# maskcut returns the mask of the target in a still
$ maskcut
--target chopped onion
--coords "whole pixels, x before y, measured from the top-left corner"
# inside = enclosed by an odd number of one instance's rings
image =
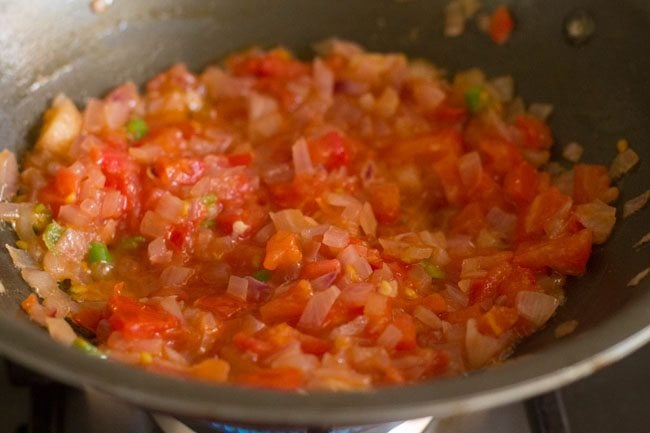
[[[275,227],[273,223],[269,223],[259,229],[253,238],[256,242],[261,243],[266,243],[268,240],[274,233],[276,231]]]
[[[648,233],[647,233],[638,241],[634,244],[634,248],[638,248],[645,244],[645,243],[650,242],[650,232]]]
[[[78,305],[70,299],[68,295],[59,289],[56,280],[48,273],[39,269],[23,268],[21,274],[23,278],[43,300],[43,305],[48,308],[54,310],[55,317],[64,317],[70,312],[78,311]]]
[[[316,329],[321,326],[334,303],[341,292],[337,286],[331,286],[330,288],[313,294],[313,295],[309,300],[299,320],[299,325],[308,329]]]
[[[636,275],[628,282],[627,286],[635,286],[637,285],[645,278],[650,274],[650,267],[648,267],[643,270]]]
[[[346,247],[349,243],[349,236],[347,232],[334,226],[330,226],[328,230],[323,234],[323,244],[334,248],[342,248]]]
[[[328,225],[322,224],[324,225],[319,225],[305,229],[301,231],[301,235],[304,239],[309,240],[316,236],[318,236],[322,235],[329,230],[330,226]]]
[[[478,186],[482,176],[482,166],[481,159],[478,152],[474,151],[463,155],[458,161],[458,170],[463,184],[468,191],[471,191]]]
[[[553,105],[546,103],[532,103],[529,107],[528,112],[533,116],[545,122],[552,113],[554,109]]]
[[[338,276],[339,272],[329,272],[318,277],[310,281],[313,291],[321,291],[330,287],[334,282]]]
[[[346,207],[352,205],[356,205],[360,204],[358,200],[354,197],[348,194],[334,193],[329,193],[326,198],[327,203],[333,206],[342,207]]]
[[[154,264],[162,264],[167,263],[172,260],[173,253],[167,247],[165,239],[162,237],[158,237],[149,243],[148,248],[148,256],[150,261]]]
[[[259,302],[267,300],[271,290],[268,284],[262,281],[260,281],[250,276],[245,277],[248,281],[247,299],[251,300],[253,302]]]
[[[249,280],[245,278],[240,277],[233,275],[231,275],[228,282],[227,291],[228,294],[234,297],[246,301],[248,293],[248,288]]]
[[[183,200],[166,191],[160,198],[155,209],[156,213],[169,221],[176,221],[187,212],[187,204]]]
[[[483,366],[495,356],[503,348],[503,344],[499,339],[481,334],[478,329],[475,318],[467,321],[467,327],[465,337],[465,346],[468,362],[472,368],[477,368]]]
[[[277,231],[287,231],[295,233],[301,233],[303,230],[314,227],[318,225],[313,219],[303,215],[302,211],[295,209],[285,209],[274,213],[270,213],[270,217],[274,224]]]
[[[292,147],[292,155],[294,167],[294,170],[297,175],[302,174],[312,174],[314,170],[311,158],[307,144],[306,140],[303,138],[301,138],[296,141]]]
[[[342,251],[337,256],[342,265],[343,269],[346,269],[349,265],[361,280],[364,280],[370,276],[372,272],[372,268],[368,262],[364,257],[360,256],[357,250],[353,245],[349,245]]]
[[[85,212],[80,209],[79,206],[73,205],[64,205],[60,207],[58,217],[61,222],[67,225],[73,226],[79,228],[84,228],[89,226],[92,220],[91,216],[90,216]]]
[[[383,295],[376,293],[370,293],[364,305],[364,316],[384,316],[386,312],[386,308],[389,298]]]
[[[447,5],[445,9],[444,36],[449,37],[455,37],[460,36],[464,32],[465,18],[463,8],[460,2],[456,0],[452,0]]]
[[[631,148],[627,148],[626,150],[618,154],[617,155],[612,162],[609,169],[609,173],[612,179],[617,179],[622,176],[629,171],[638,163],[640,159],[638,155]]]
[[[319,368],[319,358],[312,354],[306,354],[302,352],[299,342],[293,342],[278,352],[272,355],[266,362],[270,363],[272,368],[288,368],[301,370],[305,372],[312,372]]]
[[[50,335],[54,340],[59,342],[69,347],[77,337],[76,333],[74,331],[66,320],[62,318],[58,318],[46,317],[45,320],[46,326]]]
[[[434,313],[430,310],[422,306],[417,306],[413,312],[413,316],[422,322],[426,325],[433,329],[442,329],[442,322],[440,318]]]
[[[162,237],[166,235],[169,221],[163,218],[155,212],[151,211],[147,211],[142,218],[140,225],[140,231],[143,235],[156,238],[157,237]]]
[[[555,328],[554,332],[555,338],[561,338],[570,334],[574,332],[578,325],[578,320],[570,320],[562,323]]]
[[[24,204],[0,202],[0,220],[9,221],[15,220],[19,218],[21,211],[25,206]]]
[[[0,154],[0,201],[3,201],[11,199],[17,191],[18,187],[18,166],[14,153],[6,149],[4,149]]]
[[[345,287],[340,296],[341,301],[350,306],[360,307],[364,306],[370,295],[374,290],[373,284],[367,283],[354,283]]]
[[[314,86],[321,98],[325,99],[329,99],[333,97],[334,85],[334,74],[321,59],[315,59],[313,63],[313,80]]]
[[[345,336],[355,336],[360,334],[364,330],[368,323],[368,317],[361,315],[354,319],[344,324],[339,326],[333,330],[330,335],[334,339],[338,337]]]
[[[163,270],[160,276],[160,280],[163,286],[168,287],[179,287],[183,286],[187,282],[194,272],[192,268],[183,267],[179,266],[169,266]]]
[[[513,214],[508,213],[499,208],[495,206],[490,209],[486,215],[487,221],[496,229],[500,232],[508,235],[513,233],[517,223],[517,216]]]
[[[645,192],[631,199],[624,203],[623,208],[623,219],[635,213],[641,209],[646,206],[647,203],[650,198],[650,190],[646,190]]]
[[[183,320],[182,306],[181,301],[177,300],[177,296],[168,296],[161,298],[159,303],[161,307],[174,316],[182,322]]]
[[[599,200],[593,202],[576,206],[575,211],[575,215],[582,225],[592,231],[594,243],[599,244],[604,243],[610,235],[616,221],[616,209],[606,204]]]
[[[547,322],[549,318],[553,315],[558,305],[558,300],[554,297],[541,292],[521,291],[517,293],[516,302],[516,307],[521,316],[529,320],[537,326],[540,326]]]
[[[458,288],[447,283],[444,293],[446,293],[448,299],[452,301],[452,307],[457,309],[466,307],[468,305],[469,301],[467,294],[466,294]]]
[[[258,94],[256,93],[252,93],[249,98],[249,104],[248,108],[249,120],[252,121],[257,120],[263,117],[273,113],[277,112],[278,108],[278,104],[275,99],[267,96]]]
[[[583,152],[583,147],[579,144],[575,142],[571,142],[564,147],[562,154],[565,159],[571,162],[576,163],[581,159]]]
[[[25,269],[38,269],[38,265],[30,255],[28,252],[11,246],[6,243],[6,249],[7,249],[15,267],[20,270]]]
[[[341,218],[346,221],[354,223],[358,223],[360,214],[362,209],[362,204],[359,202],[346,206],[341,214]]]
[[[489,83],[493,88],[496,92],[498,97],[501,102],[507,102],[511,101],[514,96],[514,81],[511,75],[507,75],[494,78]]]
[[[389,350],[394,349],[401,339],[403,335],[401,330],[391,323],[384,330],[377,340],[378,344],[379,344]]]

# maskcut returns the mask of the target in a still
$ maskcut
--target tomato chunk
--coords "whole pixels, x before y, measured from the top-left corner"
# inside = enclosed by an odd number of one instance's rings
[[[549,240],[545,240],[522,245],[517,249],[513,258],[514,263],[518,264],[525,267],[539,269],[547,267],[566,274],[576,276],[583,275],[586,269],[586,264],[591,254],[592,240],[592,232],[586,228],[577,233],[559,238]]]
[[[141,303],[135,299],[120,295],[116,293],[110,299],[107,306],[109,323],[114,330],[121,331],[126,338],[150,338],[178,326],[178,322],[177,318],[166,311],[161,306]]]
[[[499,6],[490,17],[489,26],[489,34],[493,41],[498,44],[504,44],[509,39],[514,27],[514,22],[509,10],[506,6]]]

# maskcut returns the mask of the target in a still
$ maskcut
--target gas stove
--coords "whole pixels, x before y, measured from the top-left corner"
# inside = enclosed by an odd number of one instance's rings
[[[637,433],[650,432],[650,344],[617,364],[606,368],[583,380],[551,393],[528,400],[489,410],[451,418],[440,419],[429,417],[380,425],[337,428],[307,428],[279,429],[233,425],[207,421],[183,420],[161,414],[150,413],[93,390],[78,390],[49,380],[9,362],[0,363],[3,372],[0,377],[0,433],[8,433],[203,433],[209,432],[228,433]]]

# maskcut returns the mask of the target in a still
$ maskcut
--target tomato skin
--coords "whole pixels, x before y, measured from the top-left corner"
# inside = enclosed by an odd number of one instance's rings
[[[535,242],[524,244],[518,247],[513,258],[513,262],[521,266],[536,269],[550,268],[562,273],[574,276],[583,275],[586,269],[586,265],[591,253],[592,241],[592,232],[586,228],[577,233],[554,239]]]
[[[379,222],[385,224],[390,224],[396,221],[400,215],[400,191],[398,185],[392,182],[388,182],[384,183],[371,185],[369,189],[370,199],[371,204],[376,217]]]
[[[516,117],[513,125],[519,130],[522,135],[523,141],[523,146],[530,149],[539,150],[547,150],[552,146],[553,140],[550,128],[542,121],[531,115],[524,114]]]
[[[219,318],[223,320],[233,318],[246,309],[246,303],[243,301],[230,296],[226,294],[219,294],[215,295],[209,295],[198,298],[194,303],[196,307],[213,313]]]
[[[174,328],[178,326],[178,322],[177,318],[166,311],[161,307],[157,305],[150,305],[141,303],[135,299],[124,296],[116,293],[109,300],[107,305],[108,321],[113,330],[122,332],[125,338],[151,338],[163,332]]]
[[[571,205],[571,198],[563,194],[555,187],[549,187],[548,189],[536,196],[525,212],[523,218],[520,218],[520,230],[522,238],[528,238],[538,236],[543,234],[545,225],[554,215],[566,207]]]
[[[251,165],[252,161],[253,161],[253,157],[252,153],[248,152],[243,152],[245,153],[240,153],[227,155],[227,159],[230,166],[237,166],[242,165],[247,166]]]
[[[330,171],[344,166],[348,166],[350,162],[350,155],[344,138],[339,132],[333,131],[311,140],[308,143],[309,152],[313,163],[323,165],[326,170]]]
[[[493,41],[498,44],[504,44],[509,39],[514,27],[514,22],[509,10],[506,6],[499,6],[493,13],[490,18],[489,27],[489,34]]]
[[[526,205],[532,201],[537,193],[539,182],[539,175],[537,171],[533,166],[526,162],[521,162],[515,169],[507,173],[504,180],[504,191],[508,198],[521,207]]]
[[[266,253],[263,264],[265,269],[272,270],[289,266],[301,261],[303,257],[298,236],[294,233],[283,231],[277,231],[268,241],[266,247]]]
[[[186,158],[169,158],[165,157],[159,159],[154,166],[154,171],[159,178],[164,184],[173,186],[180,185],[194,185],[201,177],[205,170],[205,162],[196,159]]]
[[[573,196],[577,204],[589,203],[595,200],[599,199],[605,202],[609,202],[605,196],[610,187],[611,179],[608,170],[605,166],[599,165],[577,164],[574,168]]]
[[[261,369],[253,372],[245,373],[235,377],[235,382],[242,385],[263,388],[289,391],[301,388],[303,384],[304,380],[302,371],[296,368],[284,367],[278,367],[280,368]]]
[[[260,314],[263,321],[268,324],[283,323],[281,322],[295,323],[300,317],[306,305],[313,293],[309,282],[305,280],[301,280],[287,291],[279,295],[260,307]]]

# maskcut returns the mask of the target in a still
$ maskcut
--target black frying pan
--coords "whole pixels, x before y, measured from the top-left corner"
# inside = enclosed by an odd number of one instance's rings
[[[528,101],[548,101],[557,107],[551,123],[560,144],[575,140],[585,145],[584,161],[608,164],[615,152],[615,140],[625,136],[643,159],[638,168],[619,183],[623,191],[621,203],[649,188],[650,164],[650,2],[639,0],[520,0],[510,2],[517,20],[517,29],[508,45],[499,48],[474,29],[458,39],[446,40],[442,37],[442,1],[280,0],[233,1],[169,0],[152,2],[120,0],[106,13],[97,17],[90,12],[87,0],[56,2],[45,0],[0,0],[0,144],[21,154],[33,142],[40,115],[54,95],[62,90],[82,106],[88,96],[100,94],[128,79],[140,82],[179,60],[198,70],[227,53],[256,43],[265,46],[284,44],[306,57],[312,43],[334,35],[360,42],[372,50],[405,52],[411,56],[424,57],[453,71],[477,65],[491,75],[510,73],[516,78],[519,93]],[[109,361],[102,362],[58,345],[19,311],[18,303],[29,291],[12,265],[4,249],[0,252],[0,273],[7,293],[0,295],[0,349],[6,356],[66,383],[95,388],[145,407],[183,415],[253,423],[293,425],[326,425],[367,423],[434,415],[448,415],[492,406],[546,391],[586,375],[622,357],[650,339],[650,278],[636,287],[625,286],[631,277],[650,264],[649,247],[636,251],[631,246],[650,229],[650,211],[646,209],[618,225],[608,243],[595,250],[587,276],[568,282],[568,301],[544,330],[519,347],[516,357],[504,364],[462,377],[365,393],[330,393],[292,394],[209,385],[159,376]],[[563,31],[564,18],[577,9],[585,9],[596,21],[594,38],[580,48],[567,43]],[[556,325],[571,318],[580,321],[575,333],[559,341],[552,334]],[[16,240],[7,228],[0,233],[1,244]]]

